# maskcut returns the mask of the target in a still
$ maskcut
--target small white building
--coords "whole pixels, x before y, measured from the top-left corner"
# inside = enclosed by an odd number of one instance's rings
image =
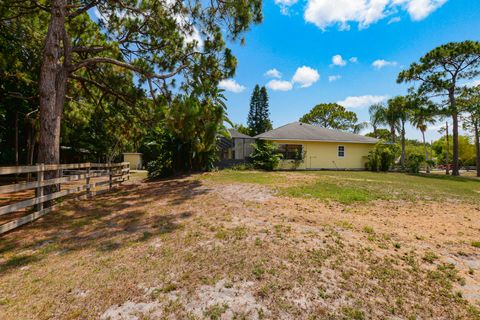
[[[123,162],[129,162],[130,164],[130,169],[134,170],[138,170],[143,169],[143,160],[142,158],[143,154],[141,153],[123,153]]]

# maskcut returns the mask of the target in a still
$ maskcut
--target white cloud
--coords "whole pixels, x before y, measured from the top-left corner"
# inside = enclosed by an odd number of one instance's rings
[[[275,0],[275,4],[279,6],[282,14],[287,15],[289,14],[289,8],[298,2],[298,0]]]
[[[272,80],[267,83],[267,87],[273,90],[278,91],[288,91],[292,89],[293,87],[293,86],[292,82],[288,81],[278,80],[273,79],[275,80]]]
[[[342,58],[342,56],[338,54],[339,55],[334,55],[332,58],[332,64],[336,66],[344,66],[348,63]]]
[[[393,61],[389,61],[381,59],[377,60],[375,60],[372,64],[373,67],[377,69],[379,69],[390,66],[397,66],[397,62]]]
[[[265,73],[265,76],[273,78],[281,78],[281,72],[278,71],[278,70],[274,68],[269,70]]]
[[[367,107],[373,104],[378,103],[385,101],[388,97],[389,96],[386,96],[365,95],[363,96],[350,96],[341,101],[336,102],[344,107],[351,108],[360,108]]]
[[[302,88],[309,87],[314,83],[318,81],[320,77],[320,75],[317,70],[311,68],[306,66],[303,66],[299,68],[298,67],[292,79],[293,84],[294,83],[299,83]]]
[[[330,82],[334,82],[342,78],[340,75],[332,75],[328,77],[328,81]]]
[[[403,5],[404,7],[411,16],[412,20],[417,21],[424,19],[434,11],[445,4],[448,0],[394,0],[395,4]]]
[[[431,126],[427,126],[427,131],[439,131],[440,129],[444,129],[445,127],[445,122],[443,122],[440,124]]]
[[[394,17],[392,18],[388,21],[389,26],[391,24],[397,23],[401,21],[401,18],[399,17]]]
[[[219,86],[221,88],[231,92],[238,93],[243,92],[246,88],[245,86],[238,84],[235,80],[231,79],[225,79],[220,81]]]
[[[350,30],[350,22],[357,23],[360,29],[366,28],[371,24],[375,23],[395,13],[400,9],[406,10],[412,19],[416,21],[421,20],[443,5],[448,0],[334,0],[308,0],[306,9],[304,13],[304,18],[306,21],[314,24],[322,30],[326,30],[328,27],[336,25],[341,30]]]
[[[352,57],[348,60],[352,63],[358,63],[358,58],[356,57]]]

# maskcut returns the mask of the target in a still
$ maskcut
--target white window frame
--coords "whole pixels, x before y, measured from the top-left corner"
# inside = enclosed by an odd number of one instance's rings
[[[346,156],[346,147],[343,145],[338,145],[337,148],[337,157],[340,158],[345,158]],[[340,155],[340,148],[343,148],[343,156]]]

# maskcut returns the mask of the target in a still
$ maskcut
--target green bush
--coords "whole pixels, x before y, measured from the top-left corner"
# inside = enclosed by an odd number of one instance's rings
[[[282,155],[277,152],[277,148],[274,144],[267,142],[261,141],[256,142],[258,143],[252,144],[253,150],[251,157],[253,166],[257,169],[261,169],[271,171],[277,167],[282,157]]]
[[[425,156],[421,154],[411,153],[413,154],[409,154],[406,160],[406,166],[409,172],[412,173],[419,173],[421,165],[425,162]]]
[[[157,159],[147,163],[148,177],[150,179],[155,179],[168,177],[173,175],[173,156],[172,152],[166,152],[157,157]]]
[[[381,171],[385,172],[389,170],[394,164],[397,156],[399,152],[399,148],[396,144],[391,144],[380,142],[375,145],[375,147],[369,152],[367,164],[367,169],[371,171]]]

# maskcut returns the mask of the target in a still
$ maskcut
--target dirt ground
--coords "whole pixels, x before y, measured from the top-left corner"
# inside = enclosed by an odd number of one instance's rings
[[[134,181],[112,193],[100,196],[91,201],[77,201],[20,230],[7,234],[0,241],[0,319],[307,319],[480,319],[480,249],[471,243],[480,240],[480,204],[454,200],[433,201],[379,200],[349,204],[286,196],[278,188],[312,182],[316,176],[299,173],[277,173],[279,180],[274,185],[210,180],[206,174],[154,182]]]

